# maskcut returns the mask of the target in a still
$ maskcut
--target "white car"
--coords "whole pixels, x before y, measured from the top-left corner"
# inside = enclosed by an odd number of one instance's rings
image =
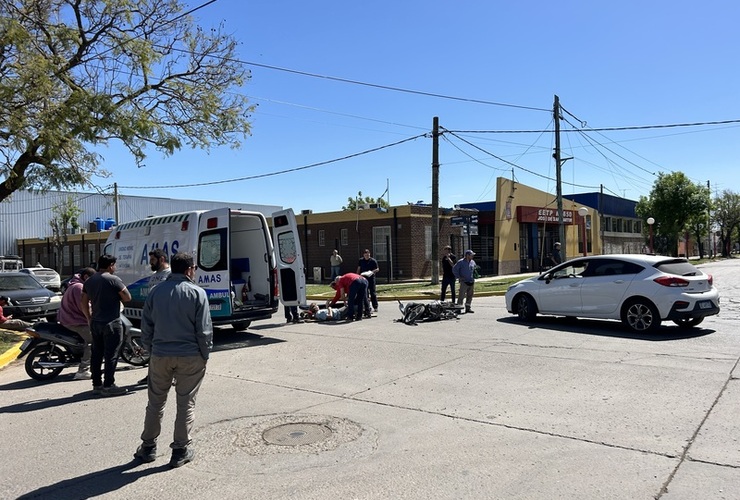
[[[21,273],[29,274],[34,277],[46,288],[56,292],[60,291],[61,283],[60,275],[55,270],[42,267],[34,267],[32,268],[23,268],[19,270]]]
[[[575,258],[559,265],[538,276],[520,281],[510,286],[505,295],[507,310],[523,320],[532,321],[537,314],[561,316],[620,320],[633,332],[652,332],[657,330],[663,320],[670,320],[682,327],[696,326],[707,316],[718,314],[720,298],[711,276],[704,273],[684,258],[633,254],[620,254]]]

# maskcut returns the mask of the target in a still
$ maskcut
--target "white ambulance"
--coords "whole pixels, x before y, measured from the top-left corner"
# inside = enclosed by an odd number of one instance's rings
[[[132,301],[125,306],[124,314],[134,322],[140,321],[143,305],[149,290],[149,277],[153,274],[149,262],[149,252],[157,248],[161,249],[170,257],[179,252],[192,253],[197,266],[195,282],[207,292],[214,325],[232,324],[236,329],[244,329],[254,320],[267,319],[277,312],[279,300],[289,306],[306,304],[306,280],[294,212],[290,209],[272,213],[273,230],[272,239],[265,215],[257,212],[221,208],[207,211],[194,211],[151,217],[121,224],[113,228],[104,247],[104,253],[117,257],[117,274],[125,283],[132,296]]]

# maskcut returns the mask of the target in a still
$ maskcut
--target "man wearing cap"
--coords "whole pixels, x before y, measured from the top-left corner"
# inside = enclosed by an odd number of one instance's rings
[[[457,297],[457,305],[461,306],[464,298],[465,300],[465,313],[474,313],[471,306],[474,290],[474,272],[476,264],[472,257],[476,254],[471,250],[466,250],[463,258],[458,261],[453,268],[453,274],[460,284],[459,293]]]
[[[561,245],[559,242],[555,242],[554,244],[552,253],[550,257],[551,261],[554,266],[559,264],[562,263],[562,259],[560,249],[561,249]]]

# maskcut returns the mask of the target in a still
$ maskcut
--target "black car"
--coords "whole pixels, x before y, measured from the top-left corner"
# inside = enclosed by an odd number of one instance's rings
[[[17,272],[5,272],[0,274],[0,295],[9,297],[9,304],[3,308],[3,314],[7,316],[12,315],[16,319],[32,321],[42,318],[52,321],[56,320],[56,314],[61,305],[61,296],[49,290],[39,283],[35,278],[28,274]]]

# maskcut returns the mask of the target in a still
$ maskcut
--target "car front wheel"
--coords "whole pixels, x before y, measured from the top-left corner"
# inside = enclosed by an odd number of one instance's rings
[[[657,309],[652,303],[645,299],[635,299],[625,306],[623,314],[623,322],[629,329],[637,333],[654,332],[660,327],[661,320]]]
[[[521,320],[530,321],[534,319],[537,313],[537,308],[536,304],[534,300],[530,295],[523,293],[516,297],[516,306],[517,315]]]

